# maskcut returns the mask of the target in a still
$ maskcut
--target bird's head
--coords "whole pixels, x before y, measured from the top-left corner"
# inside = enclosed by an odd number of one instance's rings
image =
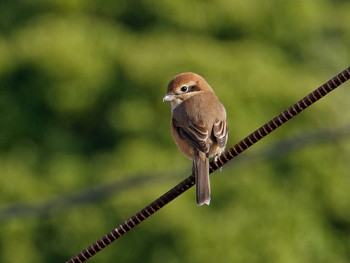
[[[171,106],[172,110],[176,108],[179,105],[185,100],[199,93],[207,91],[212,91],[212,90],[208,83],[200,75],[190,72],[182,73],[174,77],[170,82],[167,89],[167,94],[163,98],[163,102],[171,102]]]

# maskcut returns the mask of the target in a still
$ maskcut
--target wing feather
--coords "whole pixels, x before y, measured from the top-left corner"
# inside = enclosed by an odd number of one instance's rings
[[[181,138],[187,141],[195,148],[205,153],[208,153],[210,149],[210,145],[211,141],[209,137],[209,133],[205,126],[201,124],[197,125],[196,124],[192,124],[187,126],[182,126],[174,119],[173,118],[172,123],[174,127],[177,131]]]
[[[214,123],[213,128],[213,132],[214,136],[216,139],[217,143],[220,148],[224,148],[226,145],[228,137],[228,131],[227,124],[225,120],[216,120]]]

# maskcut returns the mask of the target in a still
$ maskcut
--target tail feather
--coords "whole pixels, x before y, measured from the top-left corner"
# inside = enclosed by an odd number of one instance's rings
[[[195,155],[194,162],[194,171],[196,183],[196,197],[197,205],[201,206],[201,205],[205,204],[209,205],[210,203],[210,191],[209,170],[209,160],[205,153],[201,152],[202,151],[197,151]]]

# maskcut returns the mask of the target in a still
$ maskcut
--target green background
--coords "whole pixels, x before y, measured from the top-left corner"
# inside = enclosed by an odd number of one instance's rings
[[[0,6],[0,262],[64,262],[188,176],[191,171],[191,163],[179,153],[170,135],[170,106],[162,102],[167,84],[174,75],[187,71],[197,72],[207,79],[226,108],[230,131],[228,145],[232,145],[347,67],[350,60],[350,2],[338,0],[238,1],[202,1],[188,0],[170,1],[142,0],[70,1],[66,0],[38,1],[1,0]],[[237,158],[212,176],[212,204],[207,207],[196,207],[194,189],[190,190],[110,246],[93,257],[89,262],[338,262],[350,262],[350,139],[350,84],[346,83],[341,87]]]

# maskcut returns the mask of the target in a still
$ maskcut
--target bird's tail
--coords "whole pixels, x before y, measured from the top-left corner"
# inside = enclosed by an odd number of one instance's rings
[[[195,175],[196,187],[196,197],[197,205],[201,206],[201,205],[205,204],[209,205],[210,203],[210,190],[209,169],[209,160],[205,153],[200,151],[196,151],[196,152],[193,165],[193,170]]]

